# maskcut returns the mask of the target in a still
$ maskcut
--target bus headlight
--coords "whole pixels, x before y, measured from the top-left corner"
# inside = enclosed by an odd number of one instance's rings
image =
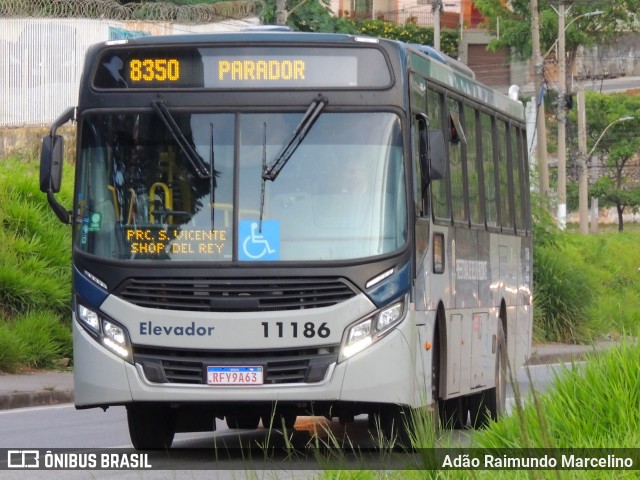
[[[100,332],[99,319],[97,313],[87,308],[82,305],[78,305],[78,317],[82,323],[96,334]]]
[[[109,349],[121,357],[125,359],[129,358],[130,351],[127,339],[127,337],[123,328],[107,320],[103,320],[102,324],[103,336],[103,344]]]
[[[391,306],[379,313],[377,317],[376,330],[379,335],[384,332],[391,328],[401,320],[404,314],[404,300],[403,302],[399,302]]]
[[[98,341],[108,349],[126,361],[131,362],[131,351],[130,344],[125,328],[110,320],[103,318],[96,312],[79,303],[77,305],[77,317],[81,325]]]
[[[368,347],[383,337],[403,320],[406,311],[407,297],[405,296],[399,301],[381,310],[372,316],[352,325],[347,331],[341,352],[340,361],[345,360]]]

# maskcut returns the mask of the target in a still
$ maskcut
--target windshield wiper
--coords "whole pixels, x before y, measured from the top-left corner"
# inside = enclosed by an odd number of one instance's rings
[[[154,109],[172,135],[174,139],[185,155],[199,178],[205,179],[209,179],[213,177],[213,164],[210,172],[203,160],[196,151],[195,149],[184,135],[182,131],[169,111],[165,100],[161,97],[151,102]]]
[[[277,177],[282,169],[306,136],[326,105],[328,104],[328,100],[325,96],[318,94],[309,107],[297,127],[296,127],[287,143],[285,143],[273,162],[263,167],[262,179],[267,180],[274,181]]]

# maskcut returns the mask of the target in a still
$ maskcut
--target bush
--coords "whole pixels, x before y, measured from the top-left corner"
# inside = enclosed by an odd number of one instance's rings
[[[0,371],[15,372],[23,363],[23,356],[18,340],[10,329],[8,325],[0,321]]]
[[[34,368],[52,368],[60,358],[70,358],[72,354],[71,339],[71,333],[69,328],[61,323],[59,317],[49,311],[35,311],[17,317],[11,326],[11,330],[19,346],[21,354],[21,360],[24,365]]]
[[[534,249],[534,287],[533,291],[534,305],[534,337],[537,342],[552,341],[559,342],[580,343],[590,340],[592,336],[587,327],[588,312],[593,300],[593,296],[584,294],[593,288],[589,276],[581,269],[571,262],[563,248],[549,247],[543,247]]]

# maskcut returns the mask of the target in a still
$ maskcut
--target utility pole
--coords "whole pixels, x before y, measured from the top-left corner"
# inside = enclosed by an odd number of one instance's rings
[[[440,40],[441,34],[440,29],[441,31],[441,26],[440,15],[442,7],[442,0],[432,0],[432,9],[434,16],[434,48],[439,51],[441,50],[441,44]]]
[[[565,9],[564,0],[560,0],[558,15],[559,19],[558,23],[559,27],[558,50],[558,80],[559,84],[558,115],[557,114],[558,125],[558,189],[557,222],[559,229],[564,230],[566,227],[566,111],[565,106],[566,84],[566,65],[565,42]]]
[[[591,197],[591,205],[590,218],[591,224],[590,229],[592,233],[598,233],[599,227],[598,223],[599,217],[599,199],[596,197]],[[596,182],[598,178],[598,162],[595,157],[592,164],[592,182]]]
[[[534,65],[534,97],[536,108],[536,127],[537,147],[538,181],[539,193],[548,205],[549,176],[548,171],[546,130],[546,125],[543,98],[542,92],[544,76],[544,60],[541,55],[539,27],[539,19],[538,0],[531,0],[532,36],[532,45]]]
[[[578,136],[579,158],[579,223],[580,233],[584,234],[588,234],[589,230],[588,189],[587,152],[586,125],[585,92],[581,88],[577,93]]]

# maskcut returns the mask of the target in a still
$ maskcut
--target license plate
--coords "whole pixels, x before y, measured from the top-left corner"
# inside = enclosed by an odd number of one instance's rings
[[[207,369],[207,384],[212,385],[259,385],[263,384],[263,367],[242,367],[236,366],[230,367],[208,366]]]

